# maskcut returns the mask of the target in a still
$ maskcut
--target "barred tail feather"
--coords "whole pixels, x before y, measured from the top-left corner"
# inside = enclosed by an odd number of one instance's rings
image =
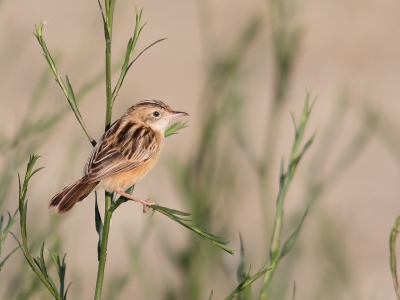
[[[83,176],[82,178],[64,188],[63,190],[52,198],[49,203],[49,207],[56,207],[56,214],[63,214],[71,210],[74,205],[79,202],[85,199],[94,189],[98,185],[98,181],[94,182],[88,181],[86,176]]]

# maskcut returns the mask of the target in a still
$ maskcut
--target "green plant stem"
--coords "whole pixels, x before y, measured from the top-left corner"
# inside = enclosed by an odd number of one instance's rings
[[[113,212],[107,211],[111,204],[111,200],[112,196],[111,193],[106,192],[105,197],[105,207],[106,207],[104,219],[104,223],[102,235],[102,239],[100,256],[98,268],[95,295],[94,300],[100,300],[102,291],[104,277],[105,267],[107,255],[107,249],[110,226],[112,214]]]
[[[112,102],[111,79],[111,35],[109,35],[106,39],[106,91],[107,99],[105,127],[105,130],[107,130],[111,124],[112,112],[113,103]]]
[[[106,52],[105,54],[106,58],[105,62],[106,72],[106,109],[105,132],[110,127],[112,115],[112,109],[113,105],[112,101],[111,78],[111,55],[112,35],[113,17],[115,2],[117,0],[105,0],[106,15],[105,20],[103,15],[105,40],[106,44]],[[111,219],[113,211],[109,211],[112,201],[112,194],[106,191],[105,194],[105,204],[104,221],[100,251],[100,255],[98,267],[96,287],[94,300],[100,300],[103,286],[105,268],[107,253],[108,240],[110,228]]]
[[[270,203],[269,199],[271,198],[271,182],[270,178],[271,174],[271,164],[274,160],[276,156],[276,147],[277,141],[279,134],[280,125],[282,118],[282,105],[276,101],[274,101],[268,119],[266,129],[267,127],[264,145],[264,156],[259,163],[259,177],[258,175],[259,182],[259,186],[261,198],[261,202],[263,209],[264,228],[268,231],[270,225],[269,221],[271,216],[269,212],[270,210]]]
[[[270,283],[275,271],[278,264],[281,252],[281,238],[283,214],[283,205],[285,196],[288,188],[291,182],[286,181],[284,187],[280,191],[278,196],[277,205],[276,217],[275,221],[274,228],[270,250],[270,261],[271,259],[270,267],[270,271],[266,273],[264,280],[262,294],[261,292],[260,300],[264,300],[267,299],[269,288]]]
[[[43,251],[44,247],[44,243],[42,244],[41,253],[39,257],[33,258],[29,250],[27,236],[27,226],[26,222],[27,210],[27,203],[26,196],[27,194],[29,181],[32,177],[35,174],[43,168],[33,169],[35,163],[39,157],[38,155],[31,155],[28,163],[26,172],[23,184],[18,174],[19,183],[19,205],[20,223],[22,244],[18,239],[11,231],[10,233],[14,238],[17,242],[32,270],[42,282],[56,300],[64,300],[63,295],[60,295],[47,271],[47,267],[44,261]]]
[[[68,76],[65,77],[66,81],[64,82],[60,76],[54,61],[48,49],[43,37],[43,27],[45,23],[41,22],[35,29],[36,32],[35,35],[38,41],[42,48],[44,56],[46,59],[55,77],[56,81],[59,85],[68,101],[77,119],[85,133],[90,142],[91,142],[94,147],[96,143],[90,134],[84,122],[77,105],[76,98],[69,80]]]
[[[270,284],[278,263],[281,258],[291,247],[289,244],[293,244],[296,236],[298,232],[294,234],[292,242],[289,242],[290,238],[281,248],[281,242],[283,222],[284,207],[285,197],[290,186],[299,162],[305,152],[312,143],[314,136],[311,137],[301,149],[299,149],[310,113],[313,105],[309,106],[309,101],[310,95],[308,92],[298,128],[295,124],[295,139],[292,148],[289,163],[286,172],[283,172],[283,162],[282,165],[280,179],[280,186],[276,202],[276,213],[272,238],[271,243],[269,256],[270,261],[269,272],[266,273],[263,284],[262,291],[259,298],[261,300],[266,300],[270,289]]]

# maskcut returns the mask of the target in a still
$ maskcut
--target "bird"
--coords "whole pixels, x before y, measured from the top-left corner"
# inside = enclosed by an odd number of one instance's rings
[[[83,176],[78,180],[67,186],[50,200],[48,207],[55,207],[56,214],[63,214],[69,212],[75,204],[82,201],[95,189],[103,188],[109,192],[114,192],[131,200],[141,203],[143,207],[143,213],[147,212],[149,206],[158,204],[148,199],[144,201],[125,192],[129,187],[134,185],[151,170],[157,161],[164,142],[164,133],[170,121],[176,117],[189,115],[184,112],[172,110],[169,106],[158,100],[144,100],[133,105],[117,120],[113,123],[98,141],[86,163]]]

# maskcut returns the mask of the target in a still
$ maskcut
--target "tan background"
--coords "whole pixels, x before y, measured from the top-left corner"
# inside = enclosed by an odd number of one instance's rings
[[[299,58],[295,68],[284,121],[285,126],[278,156],[287,156],[293,133],[289,112],[299,115],[306,89],[312,89],[318,100],[311,118],[308,135],[316,128],[323,128],[334,102],[343,89],[349,89],[352,107],[335,153],[343,149],[361,123],[359,117],[366,103],[372,104],[393,126],[394,133],[399,128],[400,100],[399,76],[400,72],[400,2],[392,0],[319,1],[310,0],[297,3],[298,21],[304,31]],[[351,277],[350,288],[344,289],[340,299],[395,299],[388,264],[388,236],[395,218],[400,212],[400,172],[397,148],[389,149],[377,134],[355,163],[317,205],[308,218],[299,239],[300,258],[293,262],[297,264],[291,278],[297,285],[297,299],[310,299],[319,284],[320,268],[331,268],[320,252],[321,237],[317,228],[325,218],[333,223],[332,230],[340,244]],[[186,211],[171,180],[167,164],[171,156],[186,157],[196,136],[204,77],[203,50],[198,7],[194,1],[117,1],[114,34],[114,55],[122,53],[134,27],[134,5],[145,7],[143,19],[148,23],[139,42],[140,49],[160,37],[169,38],[142,56],[128,75],[115,105],[114,118],[118,117],[131,105],[139,100],[152,98],[163,100],[174,108],[189,112],[189,127],[166,142],[160,163],[136,188],[137,197],[149,197],[166,206]],[[7,135],[12,135],[19,123],[19,118],[43,71],[47,66],[33,32],[40,20],[50,20],[43,30],[50,51],[61,53],[60,74],[67,74],[76,89],[103,69],[104,53],[102,26],[96,1],[11,1],[3,0],[0,5],[0,124]],[[32,183],[28,221],[44,227],[52,211],[46,210],[48,200],[62,187],[79,176],[91,148],[71,113],[56,127],[54,136],[41,147],[32,150],[42,155],[38,165],[47,167]],[[63,218],[60,233],[67,242],[62,250],[68,253],[67,260],[83,281],[78,283],[86,298],[91,298],[95,282],[97,236],[94,230],[93,201],[92,196]],[[270,37],[266,18],[263,31],[246,59],[245,82],[247,129],[253,134],[249,139],[257,149],[257,131],[264,121],[270,98],[272,57],[269,49]],[[232,225],[231,247],[238,249],[237,231],[243,234],[248,251],[248,261],[256,271],[265,261],[263,242],[257,235],[257,229],[262,225],[259,200],[252,183],[253,178],[248,169],[243,169],[247,190],[242,191],[240,219]],[[262,1],[218,1],[211,5],[210,25],[223,46],[233,43],[239,28],[254,14],[267,14],[267,5]],[[124,233],[137,237],[148,216],[142,216],[138,205],[130,204],[113,215],[106,279],[125,266],[128,259],[124,244]],[[145,253],[146,267],[155,269],[153,281],[167,285],[166,277],[179,279],[155,245],[160,236],[177,235],[177,250],[189,232],[156,214],[151,221],[156,223]],[[93,135],[97,138],[101,135],[105,108],[103,87],[98,87],[79,107]],[[206,293],[214,287],[215,299],[220,299],[233,289],[237,257],[224,256],[232,265],[232,282],[210,283],[204,287]],[[46,95],[47,110],[67,105],[57,85],[52,83]],[[304,163],[300,167],[299,176],[289,195],[288,210],[300,200]],[[139,285],[134,276],[122,299],[127,299],[137,290]],[[4,208],[12,210],[15,206],[17,186],[15,181],[14,191]],[[19,260],[14,256],[10,264]],[[0,283],[4,278],[4,271],[0,276]],[[397,144],[395,134],[391,140]]]

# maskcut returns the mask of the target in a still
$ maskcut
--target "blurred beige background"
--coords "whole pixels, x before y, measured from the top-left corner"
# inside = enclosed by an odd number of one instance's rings
[[[321,1],[309,0],[296,3],[297,21],[303,29],[303,38],[291,85],[277,156],[287,157],[293,134],[290,111],[299,116],[307,88],[318,97],[307,132],[310,136],[317,127],[316,144],[335,101],[345,88],[350,92],[351,109],[333,156],[342,151],[362,123],[363,108],[367,106],[376,109],[390,125],[391,134],[400,129],[400,54],[400,2],[394,0],[346,1]],[[351,278],[348,289],[344,289],[339,299],[395,299],[389,270],[388,237],[395,218],[400,212],[400,169],[399,136],[393,133],[388,142],[381,138],[386,133],[384,128],[371,137],[369,144],[350,168],[316,205],[305,222],[297,244],[300,257],[293,261],[296,265],[291,281],[296,281],[296,299],[308,299],[319,289],[320,268],[331,268],[321,252],[321,232],[318,227],[325,221],[332,225],[331,230],[339,244]],[[134,28],[134,6],[144,7],[143,19],[147,24],[138,44],[139,50],[162,36],[169,38],[141,56],[128,74],[115,105],[113,119],[117,118],[130,106],[139,100],[152,98],[164,101],[174,108],[189,112],[188,128],[167,140],[159,164],[135,189],[137,197],[150,198],[168,207],[186,211],[172,182],[168,164],[172,157],[187,157],[197,136],[204,81],[204,55],[198,5],[195,1],[117,1],[114,31],[114,59],[121,55]],[[104,50],[102,26],[97,1],[39,1],[1,0],[0,5],[0,121],[5,134],[12,135],[43,71],[47,66],[33,33],[35,24],[45,19],[44,35],[50,51],[60,53],[59,73],[68,75],[75,90],[104,68]],[[28,198],[30,202],[28,221],[40,227],[45,225],[53,211],[47,211],[48,200],[61,188],[79,176],[91,149],[71,112],[56,128],[52,137],[40,147],[32,150],[42,155],[38,165],[46,167],[32,183]],[[95,284],[97,235],[94,227],[93,200],[93,195],[62,218],[60,233],[65,242],[62,252],[67,252],[68,271],[75,271],[83,281],[77,285],[84,290],[85,299],[90,298]],[[262,32],[246,57],[244,83],[246,99],[246,131],[253,133],[248,138],[255,149],[260,149],[257,134],[264,123],[271,97],[272,56],[269,50],[270,34],[266,16]],[[258,238],[257,231],[262,225],[259,200],[252,173],[245,166],[241,177],[245,182],[239,205],[241,211],[231,229],[230,246],[237,250],[239,244],[236,232],[240,231],[244,238],[248,259],[254,270],[261,268],[267,257],[264,238]],[[210,3],[210,26],[220,42],[220,51],[232,44],[240,28],[255,14],[268,15],[267,6],[263,1],[224,1]],[[123,242],[126,234],[137,237],[149,216],[141,214],[139,205],[129,204],[115,213],[112,224],[107,262],[106,281],[125,266],[129,258]],[[177,237],[176,250],[190,233],[156,213],[151,221],[155,223],[143,257],[149,269],[157,270],[150,279],[160,283],[159,290],[169,282],[164,277],[179,278],[156,245],[156,239],[172,234]],[[98,139],[102,133],[105,108],[105,89],[100,85],[80,105],[81,113],[93,135]],[[290,213],[302,199],[305,168],[313,152],[313,147],[302,163],[286,204]],[[210,283],[204,287],[206,293],[214,288],[214,299],[222,299],[234,288],[235,270],[238,258],[223,254],[232,266],[232,282]],[[45,95],[48,111],[68,104],[54,81]],[[128,299],[141,285],[134,276],[121,299]],[[17,185],[14,181],[13,194],[3,208],[13,210],[17,203]],[[22,253],[16,253],[9,263],[17,262]],[[280,164],[277,160],[274,173],[278,174]],[[274,194],[279,186],[276,179]],[[332,281],[338,280],[333,272]],[[114,73],[114,83],[119,73]]]

